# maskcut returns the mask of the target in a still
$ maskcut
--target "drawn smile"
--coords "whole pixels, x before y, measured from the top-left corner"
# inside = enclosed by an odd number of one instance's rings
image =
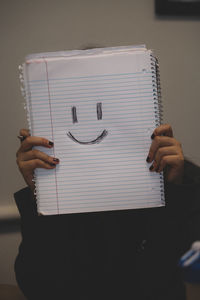
[[[80,141],[74,137],[71,133],[72,132],[68,132],[67,135],[70,138],[75,142],[83,145],[97,144],[101,142],[103,139],[103,138],[107,136],[108,132],[107,130],[103,130],[103,132],[95,139],[91,141]]]

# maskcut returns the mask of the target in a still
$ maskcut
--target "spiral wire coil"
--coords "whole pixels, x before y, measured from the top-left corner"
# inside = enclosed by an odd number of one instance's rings
[[[160,75],[158,59],[152,54],[150,54],[151,60],[151,66],[152,80],[154,108],[155,114],[155,127],[156,127],[160,126],[163,122],[163,107],[161,97],[161,92]],[[163,173],[164,172],[160,173],[160,186],[161,196],[161,200],[164,204],[165,199],[164,188],[164,177]]]

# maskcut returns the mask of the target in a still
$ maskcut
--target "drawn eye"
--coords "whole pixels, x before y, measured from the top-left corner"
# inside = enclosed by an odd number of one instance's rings
[[[97,119],[100,120],[102,119],[102,103],[97,103],[96,109],[97,113]],[[71,109],[72,117],[73,124],[74,123],[78,123],[76,108],[74,105]]]
[[[102,119],[102,103],[97,103],[97,108],[96,106],[97,110],[97,119],[100,120]]]
[[[78,122],[77,117],[76,108],[74,105],[71,110],[72,114],[72,119],[73,123],[77,123]]]

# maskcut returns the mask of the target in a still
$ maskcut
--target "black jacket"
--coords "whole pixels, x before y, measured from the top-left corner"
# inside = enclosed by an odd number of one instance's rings
[[[106,300],[115,299],[158,300],[185,300],[185,293],[180,271],[177,265],[180,256],[190,247],[192,242],[200,239],[200,169],[186,161],[184,183],[181,185],[165,184],[166,206],[159,208],[91,213],[73,214],[54,216],[38,216],[35,203],[28,188],[23,189],[15,194],[15,198],[21,217],[22,242],[19,248],[19,252],[15,264],[16,279],[20,287],[28,299],[82,299],[102,299]]]

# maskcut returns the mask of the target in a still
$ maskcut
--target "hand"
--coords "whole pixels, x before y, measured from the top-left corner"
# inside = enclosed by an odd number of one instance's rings
[[[47,148],[51,148],[53,147],[53,143],[46,139],[45,138],[30,136],[29,131],[25,129],[21,129],[20,132],[20,136],[24,136],[24,140],[21,143],[21,145],[16,154],[17,159],[16,160],[18,166],[20,171],[23,176],[25,181],[31,189],[33,192],[34,190],[34,186],[33,177],[35,168],[54,169],[59,162],[59,159],[52,157],[51,157],[44,153],[38,150],[34,149],[33,150],[33,146],[42,146]]]
[[[153,161],[153,163],[150,168],[150,171],[155,171],[157,172],[166,171],[165,173],[167,181],[179,184],[181,183],[183,178],[184,164],[184,158],[180,142],[177,141],[173,136],[173,132],[171,127],[168,123],[160,126],[155,129],[152,135],[152,142],[147,159],[149,163]]]

